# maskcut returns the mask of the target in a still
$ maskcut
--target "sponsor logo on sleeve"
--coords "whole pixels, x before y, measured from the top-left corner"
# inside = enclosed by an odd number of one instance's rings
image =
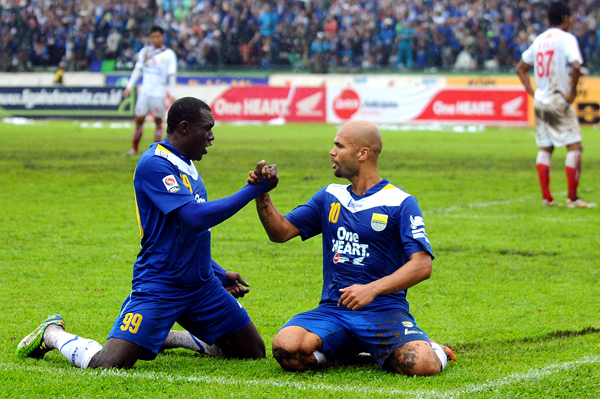
[[[388,219],[388,215],[379,214],[377,213],[373,213],[371,222],[371,226],[374,230],[378,232],[382,231],[386,228]]]
[[[404,321],[402,322],[403,326],[410,328],[414,326],[415,325],[411,322],[408,321]]]
[[[411,214],[410,218],[412,233],[414,239],[423,238],[428,244],[429,242],[424,226],[425,224],[423,218],[420,216],[412,216]]]
[[[173,175],[169,175],[162,179],[162,180],[168,192],[173,193],[180,191],[180,187],[177,182],[177,181]]]
[[[420,216],[414,216],[414,218],[411,214],[410,218],[411,224],[411,229],[415,230],[417,227],[426,225],[425,224],[423,218]]]

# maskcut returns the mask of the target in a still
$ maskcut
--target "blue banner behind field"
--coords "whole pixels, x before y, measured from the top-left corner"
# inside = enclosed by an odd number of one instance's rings
[[[177,76],[177,84],[184,85],[217,85],[224,84],[234,86],[268,86],[269,77],[242,77],[220,76]],[[125,87],[129,79],[130,74],[107,74],[105,83],[107,87]],[[143,81],[140,79],[138,83],[139,84]]]
[[[74,87],[0,87],[0,117],[53,117],[94,118],[132,118],[134,114],[135,100],[135,93],[124,100],[123,95],[123,88]]]

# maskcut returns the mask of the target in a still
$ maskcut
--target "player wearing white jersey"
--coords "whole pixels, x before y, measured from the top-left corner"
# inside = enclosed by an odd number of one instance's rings
[[[175,91],[177,60],[175,53],[170,49],[164,46],[164,30],[156,25],[151,30],[150,40],[152,44],[141,49],[135,67],[124,92],[124,97],[128,97],[132,88],[143,75],[143,80],[140,94],[137,99],[135,108],[136,124],[132,141],[132,148],[122,155],[138,155],[138,147],[142,136],[145,117],[152,111],[156,126],[154,137],[155,142],[161,141],[164,134],[162,120],[165,115],[165,102],[168,92],[173,102],[175,99]],[[167,91],[167,82],[169,87]]]
[[[576,38],[568,31],[571,25],[571,9],[561,1],[556,1],[549,6],[548,13],[550,28],[538,36],[524,53],[517,67],[517,73],[529,95],[534,98],[536,143],[539,148],[536,165],[543,196],[542,206],[560,206],[558,202],[554,200],[550,190],[550,173],[551,155],[555,147],[567,146],[565,166],[568,186],[568,197],[566,201],[567,208],[591,208],[597,205],[593,203],[589,203],[576,196],[581,170],[581,155],[582,151],[580,127],[572,105],[577,93],[577,85],[582,72],[582,58]],[[528,72],[533,65],[536,91],[532,87]],[[572,73],[569,78],[569,64]]]

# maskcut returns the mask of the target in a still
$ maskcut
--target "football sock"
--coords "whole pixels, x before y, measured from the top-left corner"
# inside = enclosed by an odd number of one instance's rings
[[[139,143],[141,139],[143,132],[143,124],[141,125],[136,124],[133,135],[132,142],[132,148],[136,151],[138,151]]]
[[[440,361],[442,366],[442,371],[446,368],[447,362],[448,361],[447,356],[445,352],[439,344],[434,342],[430,342],[433,349]]]
[[[161,349],[165,349],[182,348],[192,350],[213,357],[226,357],[222,351],[216,344],[213,345],[209,345],[197,338],[187,331],[179,331],[171,330],[168,334],[163,344]]]
[[[162,125],[158,126],[157,126],[155,131],[154,134],[154,140],[155,142],[159,142],[163,140],[163,136],[164,130]]]
[[[316,368],[322,368],[326,367],[327,363],[327,359],[324,353],[323,353],[319,351],[314,351],[313,354],[315,358],[317,363]]]
[[[58,349],[64,357],[74,365],[85,370],[87,368],[93,356],[102,349],[102,345],[93,340],[82,338],[66,332],[61,328],[48,328],[44,335],[44,340],[49,348]]]
[[[550,152],[540,150],[537,155],[536,164],[538,176],[542,192],[543,198],[549,201],[554,201],[550,191],[550,176],[551,154]]]
[[[581,151],[574,150],[567,152],[565,163],[565,168],[567,180],[568,188],[568,198],[574,202],[577,198],[577,191],[581,169]]]

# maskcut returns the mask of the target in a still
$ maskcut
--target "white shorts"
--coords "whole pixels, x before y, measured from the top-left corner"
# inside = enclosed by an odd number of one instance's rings
[[[560,147],[579,142],[581,142],[581,132],[579,123],[572,106],[559,92],[552,95],[548,104],[544,104],[536,100],[534,102],[536,143],[538,147]]]
[[[166,97],[147,96],[142,93],[137,99],[135,107],[135,117],[146,116],[151,112],[154,117],[159,118],[164,118],[166,111]]]

